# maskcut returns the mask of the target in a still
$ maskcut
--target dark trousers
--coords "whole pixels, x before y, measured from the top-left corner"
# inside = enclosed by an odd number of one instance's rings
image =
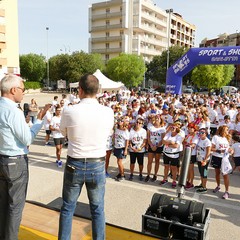
[[[15,157],[2,157],[1,155],[0,160],[0,240],[18,240],[18,235],[19,229],[22,217],[22,213],[24,206],[26,197],[28,181],[29,177],[28,172],[28,160],[27,156]]]

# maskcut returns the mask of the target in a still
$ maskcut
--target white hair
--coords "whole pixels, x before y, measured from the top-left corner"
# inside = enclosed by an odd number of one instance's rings
[[[7,75],[0,80],[0,89],[2,93],[7,93],[9,92],[11,88],[18,87],[20,87],[21,82],[23,82],[23,79],[20,77],[16,75],[12,74],[9,74]]]

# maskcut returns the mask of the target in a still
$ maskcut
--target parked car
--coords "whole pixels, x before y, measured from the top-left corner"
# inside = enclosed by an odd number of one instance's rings
[[[194,90],[192,86],[188,86],[183,89],[183,93],[190,93],[190,94],[194,93]]]
[[[236,87],[232,86],[223,86],[222,89],[224,93],[234,94],[237,93],[238,89]]]

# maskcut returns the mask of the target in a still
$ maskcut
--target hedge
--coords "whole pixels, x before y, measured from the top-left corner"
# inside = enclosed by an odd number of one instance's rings
[[[42,86],[43,84],[39,82],[33,82],[27,81],[25,82],[24,83],[25,89],[38,89],[42,88]]]

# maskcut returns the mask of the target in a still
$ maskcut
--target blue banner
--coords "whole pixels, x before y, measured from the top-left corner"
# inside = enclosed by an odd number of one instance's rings
[[[181,94],[182,84],[182,77],[184,76],[196,66],[199,65],[207,65],[214,64],[212,65],[225,64],[233,64],[235,65],[240,63],[240,47],[236,46],[232,46],[228,47],[204,48],[192,48],[172,65],[167,71],[166,88],[166,93]]]

